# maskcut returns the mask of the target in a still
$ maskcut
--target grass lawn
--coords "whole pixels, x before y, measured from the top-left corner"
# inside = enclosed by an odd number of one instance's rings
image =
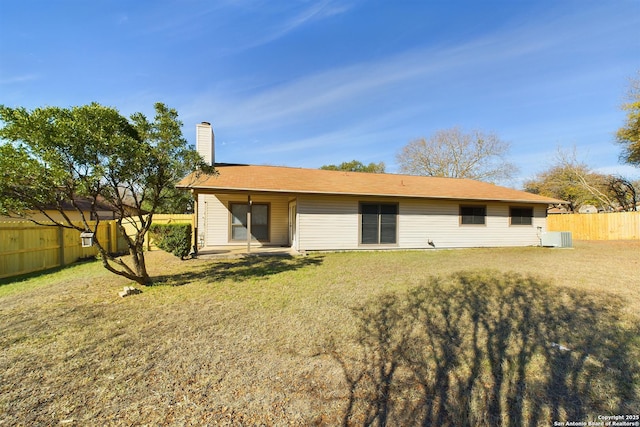
[[[233,260],[181,260],[157,250],[148,254],[149,270],[157,283],[126,299],[117,295],[129,282],[105,271],[99,262],[87,262],[17,281],[0,281],[0,425],[383,425],[552,425],[554,421],[596,420],[597,415],[640,414],[640,241],[618,242],[575,242],[575,249],[514,248],[428,251],[323,253],[297,258],[262,257]]]

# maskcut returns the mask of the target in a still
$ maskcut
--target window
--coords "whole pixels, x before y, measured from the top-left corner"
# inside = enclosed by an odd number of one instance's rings
[[[511,225],[532,225],[533,212],[533,208],[527,207],[510,207],[510,221]]]
[[[360,205],[361,221],[361,244],[396,244],[398,204],[377,204],[363,203]]]
[[[269,241],[269,205],[253,203],[251,213],[251,230],[252,238],[261,241]],[[231,215],[231,240],[236,240],[247,241],[247,217],[248,207],[246,203],[234,203],[230,205]]]
[[[484,225],[486,216],[486,206],[460,206],[460,223],[464,225]]]

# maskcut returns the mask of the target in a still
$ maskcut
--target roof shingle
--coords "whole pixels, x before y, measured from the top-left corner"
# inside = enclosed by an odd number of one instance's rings
[[[193,174],[184,179],[177,186],[181,188],[192,188],[196,190],[225,191],[242,191],[371,196],[389,196],[394,197],[516,202],[550,204],[566,203],[560,200],[483,182],[467,179],[417,176],[392,174],[380,174],[356,172],[330,171],[326,170],[271,166],[216,164],[217,176],[205,175],[196,178]]]

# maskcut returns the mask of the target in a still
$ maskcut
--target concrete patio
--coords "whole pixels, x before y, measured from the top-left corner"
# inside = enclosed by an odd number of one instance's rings
[[[301,254],[290,247],[274,246],[252,246],[249,253],[246,246],[211,246],[202,248],[198,250],[197,258],[202,259],[229,258],[240,258],[248,256],[297,256]]]

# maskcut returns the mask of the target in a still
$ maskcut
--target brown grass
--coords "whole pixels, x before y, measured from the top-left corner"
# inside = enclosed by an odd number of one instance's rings
[[[569,421],[568,416],[593,417],[601,412],[639,409],[637,365],[638,352],[640,242],[577,242],[575,249],[516,248],[415,252],[335,253],[296,258],[277,257],[211,261],[191,260],[183,262],[159,251],[149,253],[150,270],[158,283],[141,294],[123,299],[116,295],[127,282],[104,271],[98,263],[86,263],[0,286],[0,425],[298,425],[375,424],[386,417],[390,424],[427,419],[447,423],[494,424],[510,420],[530,420],[535,412],[544,421]],[[449,274],[463,270],[474,279],[475,294],[489,302],[476,310],[486,322],[480,327],[481,357],[474,358],[471,337],[474,313],[453,296],[462,289]],[[447,332],[461,335],[458,347],[450,347],[440,334],[426,344],[430,334],[446,323],[442,311],[429,311],[430,302],[445,308],[448,301],[457,301],[459,323]],[[387,330],[391,337],[412,336],[392,348],[377,338]],[[440,403],[465,410],[466,418],[450,419]],[[496,388],[496,362],[506,365],[502,388]],[[503,358],[495,358],[488,346],[503,343],[508,348]],[[541,340],[552,339],[572,349],[568,356]],[[390,363],[399,365],[388,380],[377,374]],[[518,367],[525,371],[527,391],[518,391]],[[541,329],[526,321],[529,304],[534,310],[536,325],[552,322]],[[443,276],[441,292],[433,293],[433,276]],[[512,310],[507,318],[495,307],[506,301]],[[449,392],[445,396],[437,379],[449,378]],[[486,401],[496,394],[503,405],[497,410]],[[497,332],[507,324],[512,334],[503,339]],[[465,395],[461,380],[468,380],[473,390]],[[518,415],[511,410],[519,397],[522,407]],[[455,352],[447,358],[438,357],[444,350]],[[521,343],[525,334],[533,340],[531,345]],[[594,396],[608,396],[600,406]],[[417,304],[416,291],[427,301]],[[481,365],[477,374],[472,373],[475,361]],[[607,348],[623,353],[615,358]],[[380,395],[383,386],[391,386],[386,394]],[[429,329],[425,319],[436,319]],[[527,353],[525,363],[516,356]],[[434,410],[426,414],[429,401]],[[423,342],[420,353],[414,345]]]

